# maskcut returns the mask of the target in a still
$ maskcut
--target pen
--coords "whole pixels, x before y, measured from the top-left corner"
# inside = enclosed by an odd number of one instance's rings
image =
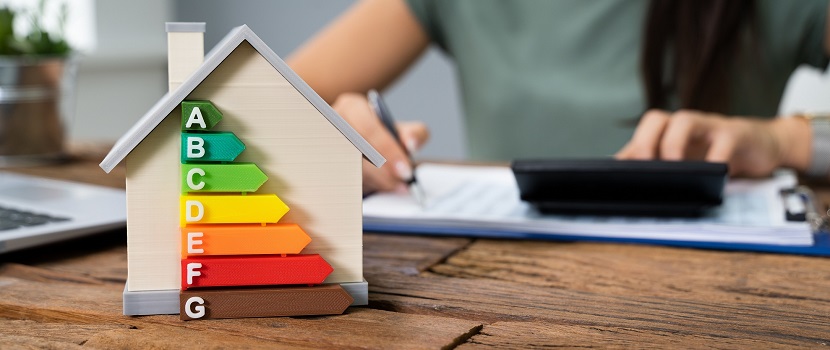
[[[383,125],[392,135],[395,140],[404,151],[413,169],[412,174],[410,179],[406,180],[406,184],[408,185],[410,192],[416,201],[423,206],[423,192],[417,182],[415,174],[415,165],[409,152],[409,151],[400,138],[399,134],[395,125],[395,122],[388,108],[379,93],[374,88],[368,92],[367,97],[371,107],[381,121]]]

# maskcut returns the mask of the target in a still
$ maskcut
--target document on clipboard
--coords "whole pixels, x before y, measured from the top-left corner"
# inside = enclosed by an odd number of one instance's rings
[[[792,189],[798,185],[794,172],[777,172],[772,178],[759,180],[742,179],[729,181],[724,190],[724,203],[697,218],[676,218],[550,215],[542,214],[527,203],[520,200],[518,188],[510,168],[502,167],[432,164],[427,163],[419,165],[417,174],[425,196],[423,207],[406,193],[385,193],[372,195],[364,200],[364,229],[368,231],[506,238],[607,241],[649,243],[729,249],[776,251],[765,247],[811,247],[815,244],[812,226],[803,213],[793,213],[800,209],[806,210],[811,204],[797,205]]]

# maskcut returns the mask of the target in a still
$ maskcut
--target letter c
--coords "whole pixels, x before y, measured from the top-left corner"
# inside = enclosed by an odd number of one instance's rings
[[[207,174],[203,169],[199,168],[193,168],[188,171],[186,178],[187,186],[192,190],[202,190],[205,186],[205,181],[200,180],[198,184],[193,181],[193,177],[197,174],[203,177]]]

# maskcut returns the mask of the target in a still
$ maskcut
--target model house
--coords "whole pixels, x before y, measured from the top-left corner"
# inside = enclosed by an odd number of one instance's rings
[[[293,71],[247,25],[235,28],[205,56],[203,48],[204,23],[167,23],[168,47],[169,92],[148,111],[116,144],[100,165],[107,173],[121,162],[126,162],[128,213],[128,279],[124,295],[124,313],[130,315],[180,313],[180,291],[188,279],[212,278],[184,261],[204,253],[209,240],[193,230],[191,225],[215,225],[207,228],[219,232],[233,224],[257,230],[271,228],[277,234],[290,231],[299,236],[300,254],[321,256],[332,269],[322,282],[324,287],[341,286],[358,305],[367,303],[367,287],[362,274],[362,157],[379,167],[386,161]],[[256,253],[276,259],[296,252],[286,248]],[[234,180],[234,170],[259,178]],[[220,150],[233,156],[209,158],[206,152],[216,155]],[[236,146],[218,148],[213,146],[226,141]],[[204,193],[206,183],[219,193]],[[255,246],[267,245],[267,238],[262,238]],[[209,174],[223,174],[216,182]],[[304,240],[298,230],[305,233],[311,242]]]

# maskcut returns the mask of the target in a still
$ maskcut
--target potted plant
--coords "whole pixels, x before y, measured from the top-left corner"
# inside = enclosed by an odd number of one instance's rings
[[[0,8],[0,166],[30,165],[64,159],[65,122],[74,106],[74,86],[77,61],[63,34],[66,21],[67,8],[64,3],[59,12],[59,29],[52,32],[46,29],[44,18],[47,4],[45,0],[41,0],[34,9],[24,12],[8,8]],[[30,30],[24,35],[15,32],[15,20],[26,20],[30,21]]]

